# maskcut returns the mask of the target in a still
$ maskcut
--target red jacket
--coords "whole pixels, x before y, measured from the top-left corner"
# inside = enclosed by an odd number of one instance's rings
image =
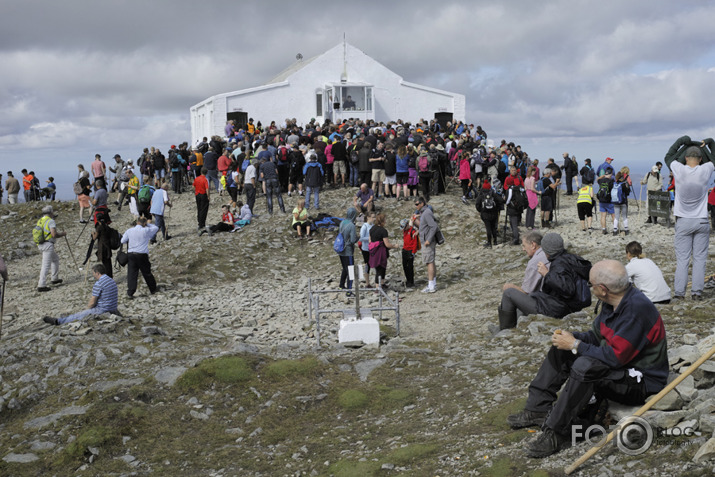
[[[420,248],[419,234],[417,229],[414,227],[407,227],[403,232],[403,250],[409,251],[415,254]]]

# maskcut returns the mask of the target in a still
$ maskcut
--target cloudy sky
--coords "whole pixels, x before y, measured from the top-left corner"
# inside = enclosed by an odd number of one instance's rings
[[[715,136],[712,108],[715,85],[715,2],[681,0],[619,1],[510,1],[312,2],[232,2],[208,0],[93,1],[0,0],[0,108],[0,160],[3,171],[22,164],[39,172],[73,169],[78,162],[89,163],[96,151],[109,161],[116,152],[135,159],[145,145],[166,146],[189,139],[189,107],[214,94],[261,85],[295,61],[298,52],[308,59],[340,43],[345,32],[349,42],[411,82],[466,94],[467,120],[483,126],[494,140],[505,138],[521,144],[534,158],[558,157],[565,151],[599,163],[608,155],[637,169],[661,159],[670,144],[683,133],[698,138]]]

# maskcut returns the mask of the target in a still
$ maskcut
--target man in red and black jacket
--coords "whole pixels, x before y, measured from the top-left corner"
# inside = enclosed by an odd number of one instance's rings
[[[604,303],[601,312],[596,318],[591,331],[571,333],[557,329],[551,338],[552,346],[547,357],[529,388],[529,394],[524,411],[508,417],[507,422],[513,429],[541,425],[544,432],[526,449],[529,457],[545,457],[570,446],[572,424],[594,395],[597,400],[607,399],[632,406],[643,404],[647,397],[662,390],[667,383],[668,361],[666,331],[658,310],[644,294],[629,283],[626,269],[619,261],[605,260],[595,264],[590,271],[589,280],[593,295]],[[557,393],[565,383],[564,387],[557,400]]]

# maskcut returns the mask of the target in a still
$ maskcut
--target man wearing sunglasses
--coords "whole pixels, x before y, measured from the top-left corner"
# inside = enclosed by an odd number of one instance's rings
[[[657,309],[643,293],[630,284],[625,266],[614,260],[605,260],[595,264],[590,271],[589,280],[593,296],[604,302],[601,311],[594,321],[592,330],[584,332],[555,331],[551,338],[552,346],[538,373],[530,385],[528,397],[524,410],[507,418],[508,424],[515,429],[540,425],[544,431],[527,448],[527,456],[537,458],[545,457],[570,446],[572,441],[572,425],[583,409],[593,401],[596,407],[603,398],[631,406],[643,404],[648,396],[658,393],[666,385],[668,376],[668,359],[665,327]],[[563,389],[557,399],[557,394],[564,384]]]

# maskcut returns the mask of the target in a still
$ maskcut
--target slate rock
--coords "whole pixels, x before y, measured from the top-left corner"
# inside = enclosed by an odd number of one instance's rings
[[[24,454],[19,454],[11,453],[2,458],[2,460],[8,463],[29,463],[38,460],[38,456],[32,453]]]
[[[179,365],[178,367],[167,367],[160,370],[153,377],[159,382],[164,384],[168,386],[173,386],[178,378],[188,369]]]

